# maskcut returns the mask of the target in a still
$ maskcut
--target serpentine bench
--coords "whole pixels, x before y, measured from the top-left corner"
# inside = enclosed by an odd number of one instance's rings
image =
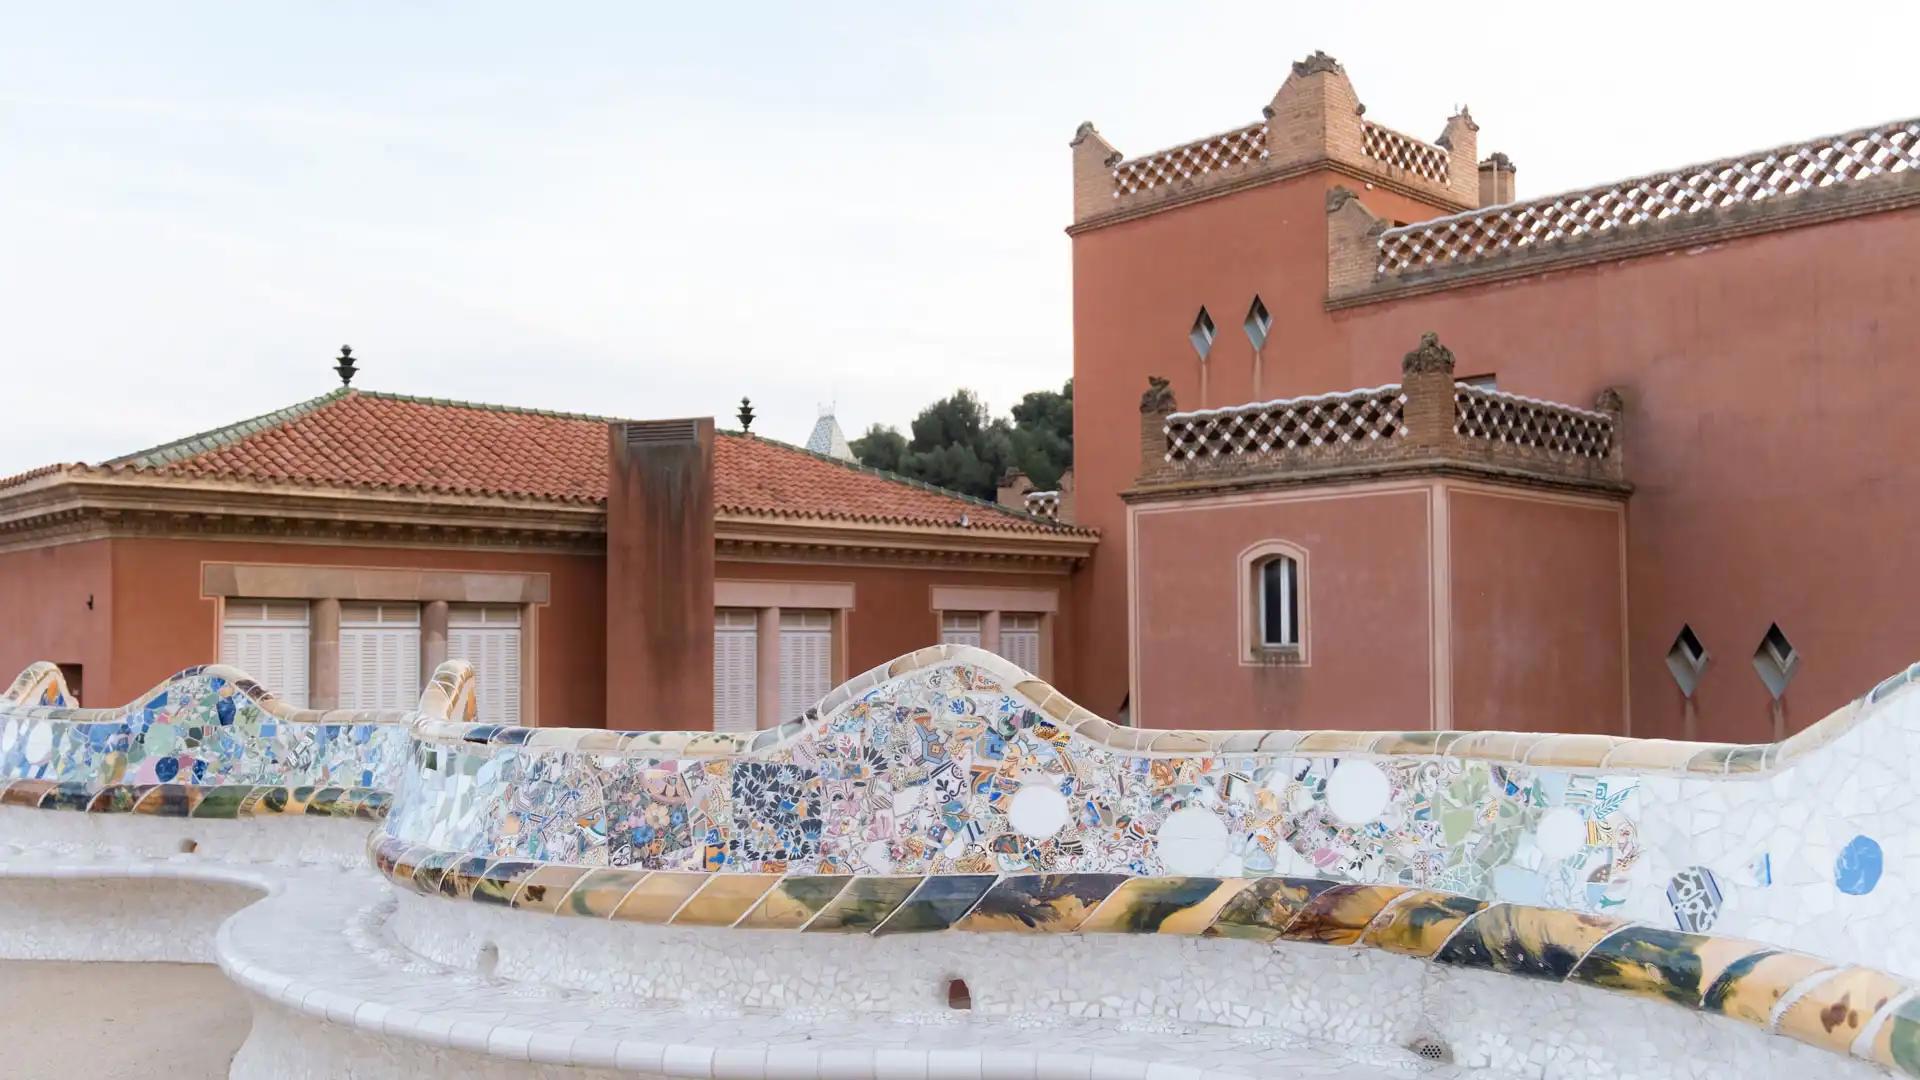
[[[269,894],[219,925],[211,952],[256,999],[256,1025],[234,1075],[381,1074],[457,1068],[483,1075],[597,1075],[596,1069],[679,1076],[1008,1076],[1391,1075],[1609,1077],[1920,1076],[1920,944],[1913,911],[1920,801],[1906,767],[1920,747],[1920,664],[1782,744],[1743,746],[1496,732],[1187,732],[1116,728],[990,653],[941,645],[864,674],[788,725],[748,735],[519,728],[461,722],[459,671],[368,768],[392,796],[361,870],[222,864],[205,855],[0,848],[0,881],[204,876]],[[1,791],[0,844],[22,818],[109,817],[125,775],[22,777]],[[17,728],[0,726],[0,762],[13,775]],[[59,783],[91,785],[84,816],[45,812],[83,802]],[[48,707],[16,704],[0,711],[0,725]]]

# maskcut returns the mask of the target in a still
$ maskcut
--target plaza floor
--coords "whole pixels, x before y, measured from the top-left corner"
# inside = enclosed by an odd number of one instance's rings
[[[212,965],[149,963],[85,963],[0,960],[0,1045],[5,1047],[11,1075],[21,1077],[82,1077],[106,1080],[164,1077],[168,1080],[200,1080],[227,1076],[229,1063],[249,1031],[250,1013],[244,995]]]

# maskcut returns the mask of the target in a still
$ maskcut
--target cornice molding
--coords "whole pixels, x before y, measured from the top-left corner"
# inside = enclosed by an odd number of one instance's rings
[[[189,480],[67,466],[0,494],[0,552],[114,538],[248,540],[340,546],[411,546],[598,554],[605,549],[606,514],[603,506],[464,496],[443,496]],[[716,557],[762,561],[974,564],[994,568],[1069,568],[1090,556],[1098,537],[1084,531],[1005,531],[721,512],[716,518]]]
[[[1229,493],[1258,492],[1318,486],[1338,487],[1394,479],[1447,479],[1468,480],[1546,491],[1569,492],[1625,501],[1633,492],[1632,484],[1547,475],[1540,472],[1445,458],[1433,458],[1370,463],[1345,467],[1282,471],[1270,470],[1222,474],[1134,486],[1119,493],[1126,504],[1139,505],[1209,497]]]

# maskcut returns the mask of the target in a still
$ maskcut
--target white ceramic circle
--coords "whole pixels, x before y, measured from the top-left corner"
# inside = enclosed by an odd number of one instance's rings
[[[1015,830],[1025,836],[1036,839],[1045,839],[1054,835],[1067,823],[1069,812],[1067,800],[1057,788],[1045,783],[1026,783],[1014,794],[1008,809],[1009,822]]]
[[[1385,772],[1372,762],[1351,760],[1340,763],[1329,778],[1325,792],[1327,802],[1335,817],[1348,825],[1361,825],[1377,820],[1386,809],[1391,795],[1391,785]]]
[[[1557,860],[1567,858],[1583,846],[1586,839],[1585,823],[1577,811],[1566,807],[1554,807],[1544,813],[1535,827],[1534,841],[1542,855],[1549,859]]]
[[[1199,807],[1187,807],[1170,814],[1156,833],[1156,850],[1167,873],[1175,875],[1204,875],[1212,873],[1228,853],[1228,833],[1226,827],[1215,813]]]

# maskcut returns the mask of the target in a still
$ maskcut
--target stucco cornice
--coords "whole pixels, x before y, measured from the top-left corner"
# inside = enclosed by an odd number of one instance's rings
[[[603,506],[495,497],[405,494],[352,489],[265,485],[66,466],[0,491],[0,551],[120,537],[246,539],[338,545],[468,547],[595,553],[605,550],[606,513]],[[992,568],[1070,568],[1090,555],[1098,539],[1088,531],[1006,531],[722,512],[716,519],[716,546],[720,557],[810,562],[969,563]]]
[[[1336,487],[1390,479],[1438,478],[1480,481],[1545,491],[1571,492],[1624,501],[1633,493],[1632,484],[1568,477],[1557,477],[1534,471],[1440,458],[1390,462],[1376,462],[1346,467],[1199,476],[1168,482],[1138,484],[1120,493],[1123,500],[1132,505],[1169,502],[1234,493],[1272,491],[1317,486]]]

